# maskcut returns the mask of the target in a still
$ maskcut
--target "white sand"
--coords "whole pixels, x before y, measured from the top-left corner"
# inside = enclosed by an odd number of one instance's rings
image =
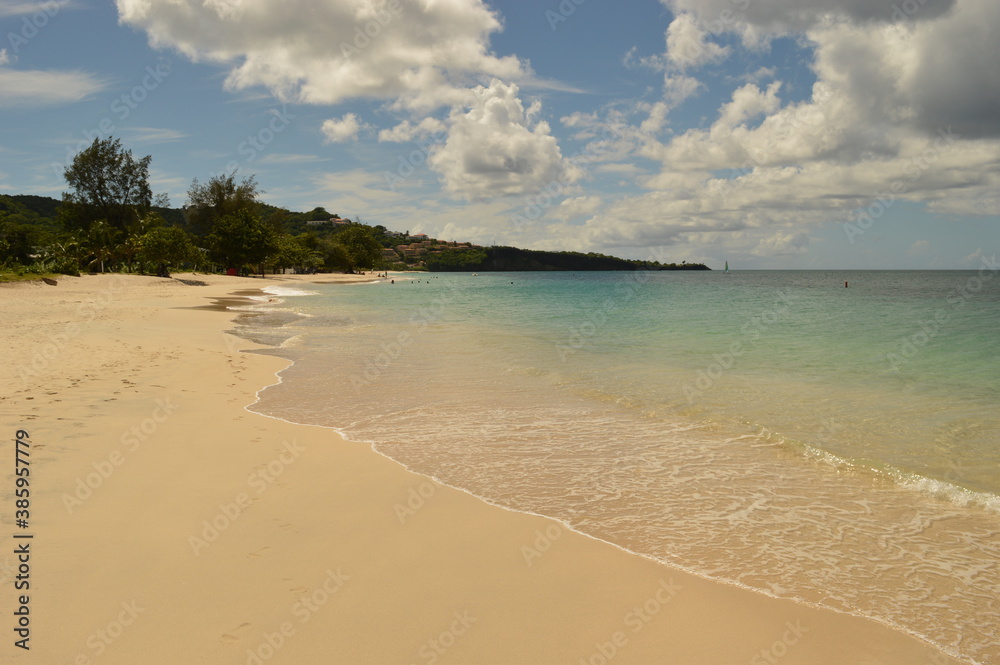
[[[0,286],[3,303],[2,423],[8,446],[0,470],[4,546],[0,551],[0,615],[5,616],[0,662],[58,665],[287,663],[300,665],[527,664],[857,664],[927,665],[952,662],[915,639],[870,621],[782,601],[680,572],[562,529],[545,519],[505,511],[449,488],[440,487],[359,445],[344,441],[330,430],[284,423],[243,410],[287,362],[239,352],[253,345],[226,334],[233,312],[189,309],[242,289],[307,280],[290,277],[259,280],[183,274],[205,286],[158,278],[109,276],[61,278],[57,287],[31,284]],[[14,438],[18,428],[30,432],[30,529],[14,526]],[[15,533],[30,534],[30,591],[16,591]],[[14,647],[17,595],[29,595],[30,652]]]

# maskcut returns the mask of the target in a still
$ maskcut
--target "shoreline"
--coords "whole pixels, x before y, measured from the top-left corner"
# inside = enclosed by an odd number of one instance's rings
[[[783,600],[694,575],[574,531],[552,520],[501,507],[408,470],[367,444],[350,443],[326,428],[299,424],[251,411],[258,395],[290,365],[284,358],[241,351],[271,349],[224,333],[237,313],[223,307],[193,311],[209,299],[230,297],[235,287],[308,284],[314,276],[283,276],[266,280],[199,276],[206,286],[187,286],[170,279],[122,277],[131,284],[98,308],[113,276],[75,278],[69,285],[3,287],[16,321],[4,346],[15,360],[3,372],[14,393],[6,399],[8,430],[32,430],[36,476],[38,590],[32,587],[32,651],[0,646],[19,663],[73,662],[80,654],[102,663],[194,661],[293,663],[327,662],[332,651],[342,663],[492,662],[647,663],[669,655],[679,662],[751,662],[813,663],[870,662],[913,664],[957,662],[916,638],[874,621]],[[48,344],[58,348],[41,383],[22,385],[16,369]],[[96,474],[95,488],[70,512],[63,497]],[[13,590],[7,583],[0,606],[12,615]],[[5,472],[5,501],[12,501],[12,465]],[[67,335],[64,346],[48,340],[52,332]]]
[[[476,492],[451,483],[425,471],[416,470],[406,463],[379,449],[377,442],[353,441],[369,448],[373,452],[407,471],[427,479],[438,487],[446,487],[466,495],[489,506],[518,515],[524,515],[545,520],[556,526],[558,530],[576,535],[615,549],[623,553],[702,580],[711,584],[719,584],[777,601],[788,602],[821,611],[872,622],[886,629],[912,638],[942,654],[939,658],[945,658],[947,653],[926,636],[905,626],[879,617],[866,615],[860,611],[847,611],[830,608],[804,599],[781,597],[761,588],[750,586],[728,579],[712,577],[695,569],[636,550],[607,539],[577,529],[558,517],[502,504]],[[345,440],[352,441],[343,431],[333,426],[290,420],[281,416],[256,411],[253,407],[261,402],[261,394],[284,383],[283,373],[296,364],[294,360],[285,357],[280,354],[281,345],[269,347],[280,357],[287,361],[287,365],[274,373],[276,381],[261,388],[256,393],[254,402],[244,407],[251,413],[292,425],[321,428],[332,431]],[[948,655],[955,662],[978,664],[974,659]],[[835,462],[826,462],[832,467],[849,464],[839,459]],[[960,486],[953,487],[970,494],[980,495]],[[983,502],[983,508],[995,510],[990,504]],[[288,302],[284,300],[269,304],[279,305]],[[943,497],[950,501],[958,501],[950,497]],[[902,481],[896,480],[901,486],[906,484]],[[939,662],[932,657],[930,663]],[[835,457],[832,453],[824,453],[828,456]]]

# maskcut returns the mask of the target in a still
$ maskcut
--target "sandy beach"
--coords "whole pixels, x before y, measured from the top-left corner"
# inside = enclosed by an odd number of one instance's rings
[[[418,475],[331,430],[289,423],[248,412],[258,390],[275,383],[287,360],[245,352],[256,345],[226,333],[236,313],[225,309],[268,285],[339,279],[333,276],[278,276],[261,279],[179,274],[174,279],[104,275],[0,286],[3,302],[3,423],[7,443],[2,478],[4,548],[0,549],[0,612],[6,619],[0,661],[41,665],[136,664],[509,664],[811,664],[922,665],[956,663],[919,640],[872,621],[785,601],[697,577],[569,531],[552,521],[499,508]],[[15,460],[19,431],[30,468],[27,526],[17,526]]]

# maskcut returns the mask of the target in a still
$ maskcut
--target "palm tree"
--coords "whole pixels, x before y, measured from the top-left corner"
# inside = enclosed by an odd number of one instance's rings
[[[42,261],[46,268],[55,272],[70,271],[77,272],[81,265],[83,257],[83,251],[80,243],[74,236],[70,236],[64,240],[55,242],[42,250]]]
[[[101,273],[105,272],[105,261],[110,262],[114,255],[112,249],[115,245],[114,240],[119,233],[104,220],[99,220],[92,223],[87,232],[86,244],[91,256],[94,256],[88,264],[88,268],[99,264]]]
[[[115,250],[122,256],[128,271],[134,271],[142,249],[142,237],[151,229],[164,223],[161,216],[154,212],[138,218],[126,225],[124,237]]]

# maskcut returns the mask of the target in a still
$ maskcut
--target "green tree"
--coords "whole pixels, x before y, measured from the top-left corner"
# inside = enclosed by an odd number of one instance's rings
[[[131,151],[123,149],[120,140],[109,137],[105,139],[95,139],[93,143],[75,156],[71,165],[65,169],[64,177],[74,192],[64,193],[60,216],[67,229],[87,230],[94,221],[103,220],[114,229],[124,230],[127,224],[148,212],[153,198],[148,180],[148,172],[151,156],[134,159]]]
[[[320,206],[315,208],[311,211],[306,214],[308,220],[328,220],[335,216],[328,212],[324,207]]]
[[[196,250],[193,245],[187,233],[179,227],[166,227],[161,226],[152,228],[140,237],[140,255],[143,261],[156,266],[156,275],[160,277],[170,277],[169,269],[193,261]]]
[[[321,252],[324,269],[335,271],[346,271],[352,269],[353,263],[350,255],[347,249],[341,243],[326,240],[321,243]]]
[[[315,249],[311,249],[298,238],[288,235],[282,235],[278,238],[276,254],[272,258],[272,264],[276,269],[293,268],[307,270],[318,268],[322,263],[321,253]]]
[[[349,269],[357,268],[366,269],[373,268],[380,263],[382,246],[378,241],[372,228],[359,224],[353,224],[336,235],[335,241],[345,247],[350,259]]]
[[[465,249],[453,249],[447,250],[437,255],[428,256],[425,261],[427,268],[432,271],[468,271],[483,270],[487,263],[488,257],[486,252],[479,248],[469,248]]]
[[[141,259],[142,240],[146,233],[155,228],[166,226],[166,222],[159,213],[152,211],[143,217],[134,221],[126,226],[124,235],[116,249],[116,253],[121,259],[128,271],[142,269],[137,264]]]
[[[217,220],[211,233],[207,238],[210,257],[225,268],[236,268],[241,271],[248,265],[259,267],[262,275],[264,264],[278,251],[277,236],[273,228],[256,215],[244,208],[234,213],[224,216]]]
[[[15,223],[7,219],[1,219],[0,224],[0,264],[7,263],[15,263],[27,266],[32,262],[33,229],[29,226]]]
[[[112,262],[115,257],[114,251],[121,233],[106,221],[102,219],[92,222],[86,232],[84,244],[89,254],[90,260],[87,267],[94,271],[99,268],[101,273],[105,272],[106,265]]]
[[[42,248],[41,255],[41,261],[45,269],[52,272],[78,276],[85,254],[80,242],[71,235],[52,243]]]
[[[261,192],[253,174],[238,183],[236,179],[237,170],[231,173],[216,175],[203,184],[194,178],[188,192],[188,199],[184,209],[184,216],[190,232],[196,236],[205,236],[212,232],[217,221],[224,217],[234,215],[241,211],[260,212],[261,203],[257,200]]]

